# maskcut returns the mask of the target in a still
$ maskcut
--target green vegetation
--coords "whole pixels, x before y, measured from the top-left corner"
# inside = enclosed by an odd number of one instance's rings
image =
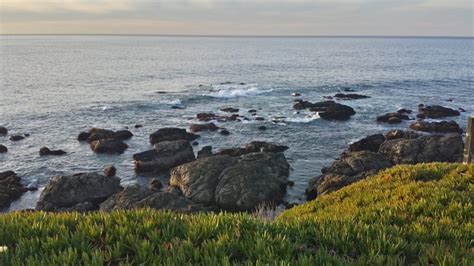
[[[213,265],[239,264],[304,265],[348,265],[352,264],[391,265],[401,264],[472,265],[474,261],[473,251],[474,227],[474,166],[435,163],[412,166],[398,166],[338,191],[287,211],[272,222],[267,222],[248,214],[212,214],[183,215],[146,209],[108,213],[95,212],[83,215],[75,213],[48,214],[43,212],[31,213],[11,213],[0,216],[0,246],[6,246],[6,251],[0,247],[0,265],[66,265],[70,264],[103,265],[104,261],[108,264],[146,264],[185,265],[190,264]]]

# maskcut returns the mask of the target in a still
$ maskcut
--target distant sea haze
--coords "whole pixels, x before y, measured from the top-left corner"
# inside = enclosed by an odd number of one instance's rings
[[[292,168],[289,179],[296,183],[287,190],[287,202],[302,202],[309,178],[318,175],[323,167],[328,165],[353,141],[371,134],[380,133],[396,128],[407,128],[411,121],[395,125],[376,123],[376,116],[403,108],[417,110],[418,104],[438,104],[456,109],[466,109],[460,116],[451,118],[465,128],[468,115],[474,112],[474,79],[473,66],[474,52],[472,38],[356,37],[273,37],[269,38],[233,36],[227,38],[208,36],[177,36],[21,35],[2,35],[0,39],[0,126],[5,126],[13,133],[27,133],[31,136],[19,142],[10,142],[7,137],[0,137],[0,143],[8,146],[9,152],[0,156],[0,172],[13,170],[28,184],[42,188],[51,176],[102,170],[105,164],[114,164],[123,185],[135,183],[148,184],[150,176],[134,174],[132,154],[150,149],[149,134],[163,127],[189,128],[190,124],[197,122],[196,114],[202,112],[221,113],[220,109],[227,107],[239,108],[239,115],[248,117],[249,121],[235,122],[215,122],[218,126],[226,128],[231,134],[227,136],[211,132],[202,132],[194,151],[211,144],[214,150],[227,147],[241,147],[253,140],[263,140],[283,144],[290,147],[285,153]],[[77,135],[91,127],[97,127],[118,130],[128,127],[135,135],[128,143],[129,147],[122,155],[98,155],[93,153],[88,145],[77,141]],[[347,121],[328,121],[307,110],[297,111],[293,109],[294,99],[316,102],[346,91],[369,96],[370,98],[339,101],[354,108],[357,114]],[[39,196],[39,192],[27,192],[21,199],[11,205],[11,209],[33,208]],[[68,155],[57,157],[39,157],[38,152],[42,146],[68,151]],[[257,120],[249,113],[254,108],[263,120]],[[156,176],[166,185],[167,176]],[[138,123],[142,128],[133,128]],[[263,125],[267,130],[258,130]],[[295,98],[294,93],[302,94]]]

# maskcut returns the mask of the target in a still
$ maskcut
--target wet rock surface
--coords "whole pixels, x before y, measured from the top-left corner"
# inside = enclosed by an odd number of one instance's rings
[[[334,99],[335,98],[342,100],[348,100],[365,99],[370,98],[370,96],[363,95],[351,93],[347,94],[342,93],[338,93],[334,95]]]
[[[404,120],[410,120],[409,116],[403,113],[395,112],[393,113],[388,113],[377,117],[377,121],[379,122],[383,122],[391,124],[401,123]]]
[[[463,131],[458,124],[454,121],[429,122],[419,121],[410,125],[410,128],[414,130],[425,132],[446,133],[462,133]]]
[[[12,171],[0,172],[0,208],[5,208],[9,206],[11,202],[21,197],[22,194],[29,190],[21,184],[21,178],[17,176],[17,174]]]
[[[119,154],[122,154],[128,147],[129,146],[125,143],[119,140],[113,139],[101,139],[100,140],[92,141],[90,144],[91,149],[95,152],[98,153]]]
[[[8,148],[5,146],[1,144],[0,145],[0,154],[3,153],[7,153],[8,152]]]
[[[150,135],[150,142],[152,145],[160,142],[167,141],[174,141],[181,140],[192,141],[200,137],[197,135],[192,133],[188,133],[185,129],[175,128],[162,128],[151,134]]]
[[[419,114],[421,114],[428,118],[433,118],[435,119],[447,117],[458,116],[460,115],[460,112],[451,108],[445,107],[438,105],[424,106],[424,105],[419,107]]]
[[[46,156],[50,155],[55,156],[59,156],[67,154],[68,153],[62,150],[50,150],[50,149],[46,147],[42,147],[39,152],[39,155],[42,156]]]

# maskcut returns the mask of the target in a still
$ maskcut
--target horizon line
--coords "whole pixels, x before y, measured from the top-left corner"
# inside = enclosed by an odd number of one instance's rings
[[[0,36],[118,36],[116,37],[125,36],[156,37],[206,37],[243,38],[432,38],[473,39],[474,36],[446,36],[438,35],[440,36],[432,35],[231,35],[223,35],[201,34],[120,34],[98,33],[17,33],[12,33],[8,34],[0,33]]]

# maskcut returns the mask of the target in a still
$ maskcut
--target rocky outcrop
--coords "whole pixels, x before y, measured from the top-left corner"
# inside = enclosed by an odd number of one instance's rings
[[[107,139],[112,139],[118,141],[122,141],[130,139],[133,135],[130,131],[126,130],[124,130],[114,131],[105,129],[97,128],[92,128],[87,132],[82,132],[79,134],[77,139],[80,141],[86,141],[89,143],[91,143],[95,141]]]
[[[8,148],[5,146],[0,144],[0,154],[3,153],[7,153],[8,152]]]
[[[330,120],[348,120],[351,116],[356,114],[353,108],[349,106],[337,103],[333,101],[326,101],[314,103],[302,100],[295,100],[294,109],[300,110],[304,109],[308,109],[313,112],[318,112],[319,116],[323,119]]]
[[[188,133],[185,129],[175,128],[162,128],[151,134],[150,135],[150,143],[153,145],[160,142],[167,141],[174,141],[181,140],[192,141],[200,137],[197,135],[192,133]]]
[[[431,122],[418,121],[410,125],[410,128],[414,130],[426,132],[443,133],[462,133],[463,131],[460,127],[455,121],[451,121]]]
[[[17,176],[15,172],[11,171],[7,171],[0,173],[0,209],[8,207],[10,203],[17,199],[25,192],[29,190],[21,184],[21,179]]]
[[[42,147],[39,152],[39,155],[42,156],[49,156],[47,155],[59,156],[67,154],[65,151],[61,150],[50,150],[50,149],[46,147]]]
[[[16,135],[11,135],[9,138],[9,140],[14,141],[19,141],[25,139],[26,136],[25,135],[15,134]]]
[[[396,112],[394,113],[388,113],[377,117],[377,121],[379,122],[383,122],[391,124],[401,123],[404,120],[410,120],[409,116],[405,115],[407,114],[401,113]]]
[[[142,187],[138,185],[127,187],[124,190],[113,195],[103,202],[100,206],[100,210],[105,211],[111,211],[119,209],[150,208],[162,210],[172,210],[170,211],[189,213],[203,211],[210,211],[211,209],[195,203],[181,196],[178,196],[172,193],[166,192],[161,192]]]
[[[284,145],[280,145],[272,143],[261,141],[252,141],[243,148],[235,148],[221,149],[218,153],[217,151],[216,155],[225,155],[232,156],[236,157],[251,153],[258,152],[282,152],[286,151],[289,147]]]
[[[208,157],[213,155],[212,152],[212,146],[204,146],[199,152],[198,150],[197,157],[198,159]]]
[[[6,127],[0,126],[0,135],[7,135],[8,133],[8,129]]]
[[[410,164],[434,162],[456,162],[462,160],[463,148],[464,144],[461,135],[459,134],[450,133],[445,135],[426,135],[413,139],[400,138],[387,141],[381,145],[379,152],[396,164]]]
[[[433,118],[435,119],[447,117],[458,116],[460,115],[460,111],[438,105],[426,106],[421,105],[419,109],[419,114],[421,114],[428,118]]]
[[[237,157],[222,155],[207,157],[175,168],[171,171],[170,186],[179,188],[182,192],[184,196],[197,203],[203,204],[207,206],[216,206],[222,209],[232,211],[245,211],[252,210],[260,204],[270,203],[279,204],[282,200],[286,191],[289,172],[289,166],[283,153],[263,153],[252,153]]]
[[[113,139],[99,139],[101,140],[97,140],[90,143],[90,146],[93,151],[97,153],[120,154],[121,154],[128,148],[127,144],[119,140]]]
[[[232,121],[240,121],[245,118],[244,117],[237,114],[233,114],[230,116],[221,115],[217,115],[213,113],[198,113],[197,116],[196,116],[199,121],[209,122],[210,121],[227,122]]]
[[[226,107],[228,108],[224,108],[220,109],[220,111],[232,113],[236,113],[239,112],[239,109],[230,107]]]
[[[340,93],[338,93],[334,95],[334,99],[335,98],[342,100],[350,100],[363,99],[370,98],[370,96],[363,95],[350,93],[348,94]]]
[[[94,173],[81,173],[70,176],[57,176],[50,179],[42,193],[35,209],[49,211],[88,211],[98,209],[99,204],[112,195],[124,189],[120,185],[120,179],[116,177],[108,177]]]
[[[219,129],[214,123],[206,123],[204,124],[192,124],[190,127],[190,131],[193,132],[210,131],[215,131]]]
[[[167,171],[176,166],[193,161],[195,158],[193,150],[187,139],[180,139],[182,140],[170,141],[162,141],[155,144],[153,149],[132,155],[135,162],[135,170],[138,172],[162,172]]]
[[[308,200],[313,199],[317,196],[329,193],[360,180],[379,171],[393,166],[393,163],[384,156],[375,152],[367,151],[361,151],[359,152],[353,152],[343,153],[340,159],[334,162],[330,167],[324,168],[322,171],[323,175],[318,176],[310,180],[306,193]]]
[[[353,143],[349,145],[349,151],[353,152],[366,150],[369,151],[376,152],[378,151],[380,146],[385,140],[385,139],[384,135],[380,134],[375,134],[366,137],[360,140]]]
[[[384,136],[387,141],[390,140],[403,138],[406,139],[414,139],[419,137],[421,135],[417,133],[412,131],[407,131],[401,130],[395,129],[397,130],[391,130],[384,134]]]

